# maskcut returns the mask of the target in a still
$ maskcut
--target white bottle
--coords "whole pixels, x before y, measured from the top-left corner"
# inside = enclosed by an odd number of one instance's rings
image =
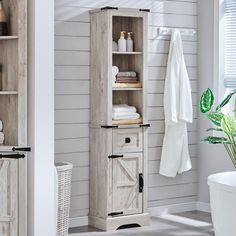
[[[126,39],[124,37],[124,31],[121,31],[120,35],[120,39],[118,41],[118,51],[122,52],[126,52]]]
[[[127,41],[127,52],[133,52],[133,41],[131,37],[132,32],[128,32]]]

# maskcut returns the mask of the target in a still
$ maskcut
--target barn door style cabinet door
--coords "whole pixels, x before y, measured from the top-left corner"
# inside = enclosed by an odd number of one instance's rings
[[[91,151],[90,164],[90,203],[89,224],[103,230],[115,230],[122,226],[133,224],[143,226],[149,224],[149,216],[147,212],[147,130],[149,126],[147,119],[146,83],[147,79],[146,59],[147,55],[147,19],[149,10],[145,9],[126,9],[107,7],[91,11],[91,134],[90,147]],[[130,120],[115,120],[112,114],[113,110],[113,105],[118,105],[125,104],[135,107],[141,118]],[[121,72],[136,72],[137,81],[134,83],[114,83],[114,76],[112,77],[112,66],[117,66]],[[118,51],[113,41],[118,42],[120,37],[121,31],[132,32],[133,47],[133,51]]]
[[[7,31],[4,36],[0,36],[0,62],[1,66],[0,81],[0,119],[3,123],[0,136],[1,141],[0,148],[0,236],[27,236],[27,219],[26,210],[27,198],[26,200],[27,193],[26,184],[27,180],[26,165],[26,152],[31,150],[26,147],[27,143],[27,132],[26,128],[27,122],[27,38],[27,0],[3,0],[2,3],[6,14],[7,24]],[[4,142],[2,139],[4,133]]]

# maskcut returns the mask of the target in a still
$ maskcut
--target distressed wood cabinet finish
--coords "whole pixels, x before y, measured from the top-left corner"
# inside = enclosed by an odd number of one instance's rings
[[[0,161],[0,190],[1,188],[0,195],[0,235],[3,236],[18,235],[18,197],[17,199],[18,193],[18,164],[16,160],[9,161],[7,160],[2,160],[4,161]]]
[[[114,129],[113,132],[113,153],[115,154],[119,153],[134,152],[142,152],[143,148],[143,134],[142,129],[138,128],[128,129],[123,129]]]
[[[122,158],[113,159],[112,162],[112,207],[111,212],[123,212],[123,215],[138,214],[142,214],[142,192],[139,192],[139,176],[143,172],[142,165],[143,165],[142,161],[143,157],[142,158],[142,153],[131,153],[127,154],[123,154]]]
[[[141,10],[121,9],[102,9],[91,11],[91,125],[91,133],[90,148],[91,152],[90,161],[90,203],[89,224],[94,226],[103,230],[114,230],[123,225],[132,224],[137,224],[141,226],[149,224],[149,216],[147,212],[147,128],[144,124],[147,124],[146,83],[147,78],[146,61],[147,51],[146,47],[147,35],[147,12]],[[117,125],[112,120],[112,104],[122,104],[123,103],[135,106],[142,118],[139,124],[124,124],[124,122]],[[133,71],[137,72],[141,87],[137,88],[128,87],[119,89],[112,87],[112,72],[111,70],[113,65],[119,66],[120,71]],[[118,41],[120,31],[132,31],[134,34],[134,52],[130,53],[121,53],[112,51],[112,39]]]
[[[27,59],[27,0],[3,0],[3,5],[7,15],[8,21],[8,36],[0,36],[0,64],[2,64],[2,89],[0,92],[0,118],[3,122],[3,130],[5,137],[4,145],[0,145],[0,154],[13,154],[12,147],[23,147],[27,145]],[[27,184],[27,166],[26,159],[12,159],[4,158],[0,160],[0,236],[27,236]]]

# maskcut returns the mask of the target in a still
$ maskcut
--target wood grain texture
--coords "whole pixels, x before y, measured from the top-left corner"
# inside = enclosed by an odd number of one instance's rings
[[[3,146],[0,146],[0,152],[9,151],[11,150],[10,146],[27,146],[27,0],[11,0],[5,1],[2,2],[7,13],[8,21],[9,34],[14,37],[5,37],[0,42],[0,49],[1,53],[0,58],[0,62],[3,66],[3,90],[6,91],[16,91],[16,93],[5,93],[3,92],[0,101],[0,119],[2,119],[4,126],[5,142]],[[9,170],[1,180],[9,186],[7,199],[3,199],[1,206],[6,206],[10,215],[8,228],[4,229],[0,229],[0,235],[23,236],[27,235],[27,159],[21,160],[4,160],[2,164],[9,163]],[[2,213],[0,209],[0,216]]]
[[[139,190],[140,180],[140,173],[144,178],[144,182],[147,183],[147,173],[144,173],[144,164],[146,167],[147,156],[147,152],[143,155],[145,148],[143,142],[143,135],[147,135],[141,127],[137,128],[129,128],[124,122],[122,128],[114,129],[107,129],[101,128],[101,126],[115,124],[112,120],[112,104],[128,104],[136,107],[139,114],[145,118],[140,121],[146,121],[146,82],[147,80],[146,71],[146,40],[145,27],[147,24],[145,16],[148,14],[140,11],[120,10],[116,11],[110,10],[108,11],[97,11],[91,12],[91,102],[91,127],[90,149],[91,153],[90,158],[90,224],[108,230],[117,228],[126,222],[121,218],[133,214],[133,223],[139,223],[140,214],[146,213],[147,198],[145,193]],[[117,65],[121,71],[134,71],[138,73],[139,80],[143,86],[143,90],[122,90],[114,91],[112,87],[111,72],[112,65]],[[121,30],[133,31],[136,39],[134,40],[135,48],[142,54],[114,54],[111,47],[112,37],[116,40]],[[122,216],[118,218],[110,219],[109,214],[120,212]],[[122,154],[123,158],[115,159],[109,157],[116,154]],[[143,190],[147,191],[146,186]]]
[[[157,37],[157,26],[163,26],[170,27],[174,25],[178,28],[184,27],[188,24],[190,28],[195,26],[197,15],[197,4],[195,0],[167,1],[142,0],[138,1],[133,0],[129,1],[123,0],[118,1],[114,0],[109,1],[105,0],[90,1],[84,0],[56,0],[55,30],[56,50],[61,52],[56,56],[64,57],[63,51],[80,51],[86,53],[85,56],[91,60],[91,50],[90,46],[91,36],[89,10],[101,7],[108,5],[112,6],[138,8],[149,8],[155,15],[148,20],[157,19],[150,22],[146,33],[148,38],[147,45],[148,49],[147,62],[148,81],[146,87],[149,97],[153,98],[152,106],[147,105],[147,123],[151,123],[151,127],[147,132],[154,135],[154,145],[147,148],[148,156],[148,162],[155,160],[160,160],[161,154],[161,141],[160,146],[156,146],[158,139],[162,139],[164,131],[164,118],[163,107],[160,99],[163,93],[166,70],[166,60],[169,48],[170,36]],[[72,161],[74,165],[81,167],[80,172],[76,170],[74,176],[77,183],[74,187],[79,188],[79,184],[89,173],[85,174],[86,169],[81,169],[86,164],[88,167],[88,150],[89,140],[81,136],[87,136],[87,132],[82,125],[78,130],[77,124],[89,124],[91,108],[89,104],[86,108],[80,108],[81,100],[85,100],[89,98],[82,96],[72,97],[71,100],[76,100],[78,105],[71,108],[67,105],[58,107],[55,111],[56,124],[69,124],[77,130],[82,138],[71,139],[67,139],[69,136],[74,137],[75,132],[71,132],[71,136],[66,130],[66,125],[63,130],[59,125],[55,127],[60,130],[60,136],[56,146],[56,159]],[[84,81],[90,81],[91,77],[90,70],[90,65],[80,64],[79,60],[76,62],[71,62],[71,65],[55,65],[55,76],[56,82],[63,81],[61,84],[57,84],[56,92],[60,97],[55,96],[57,101],[68,100],[66,94],[77,95],[92,94],[89,86],[85,85]],[[192,63],[197,56],[197,34],[193,37],[182,37],[184,53],[191,62],[187,67],[188,72],[191,82],[193,92],[197,93],[198,83],[197,64]],[[88,205],[89,194],[74,196],[72,197],[71,217],[86,216],[88,213],[89,203]],[[148,206],[152,207],[192,201],[197,198],[192,191],[191,196],[187,195],[178,197],[174,191],[171,198],[158,200],[148,200]],[[159,179],[157,188],[162,192],[162,187],[166,184],[174,188],[179,183],[183,183],[182,178],[168,181],[157,175],[154,177]],[[197,139],[192,139],[189,149],[192,157],[197,157],[196,146]],[[189,131],[195,131],[198,121],[196,114],[198,108],[194,106],[194,113],[195,115],[194,124],[189,126]],[[187,176],[185,179],[187,183],[194,180],[197,181],[195,173],[190,171],[189,182]],[[158,172],[158,163],[154,161],[155,171]],[[72,153],[67,147],[71,141]],[[86,104],[89,100],[82,102]],[[75,83],[82,80],[82,83]],[[148,181],[148,185],[153,183]],[[62,136],[64,131],[65,137]],[[65,89],[63,93],[63,86]]]
[[[16,236],[20,235],[19,234],[19,230],[18,229],[19,225],[18,220],[19,222],[18,216],[19,218],[18,204],[19,206],[18,199],[19,194],[18,177],[18,161],[16,160],[3,160],[1,161],[0,162],[0,186],[1,190],[0,195],[0,207],[0,235],[7,236],[11,235]]]
[[[106,220],[96,217],[89,216],[89,225],[92,225],[97,228],[105,231],[109,231],[116,230],[119,226],[124,225],[137,224],[141,226],[148,226],[150,221],[150,217],[149,214],[145,213],[141,214],[133,215],[129,215],[120,217],[115,217],[113,218],[111,217]]]
[[[142,129],[138,128],[136,129],[114,129],[113,132],[113,153],[116,154],[120,153],[137,152],[142,152],[143,150],[143,134]],[[128,138],[128,142],[127,140]]]
[[[112,160],[112,205],[111,212],[123,212],[123,215],[131,215],[143,213],[143,193],[139,193],[139,173],[143,173],[143,157],[142,153],[125,153],[123,157],[124,158],[120,158]]]

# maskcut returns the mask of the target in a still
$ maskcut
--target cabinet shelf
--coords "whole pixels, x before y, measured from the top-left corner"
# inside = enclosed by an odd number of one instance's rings
[[[116,87],[111,88],[114,90],[112,91],[138,91],[142,90],[142,88],[138,88],[130,87],[128,88]]]
[[[11,152],[13,147],[15,146],[2,144],[0,145],[1,151],[2,152]],[[16,146],[17,146],[17,145],[16,144]]]
[[[112,54],[116,54],[127,55],[141,55],[144,53],[140,52],[123,52],[117,51],[113,51]]]
[[[142,84],[139,82],[135,83],[114,83],[112,87],[113,90],[142,90]]]
[[[18,92],[16,91],[0,91],[0,95],[18,95]]]
[[[140,119],[133,119],[119,120],[112,120],[112,124],[115,125],[126,125],[137,124],[141,124],[142,122],[142,118],[138,118]]]
[[[0,36],[0,40],[13,40],[18,39],[18,36]]]

